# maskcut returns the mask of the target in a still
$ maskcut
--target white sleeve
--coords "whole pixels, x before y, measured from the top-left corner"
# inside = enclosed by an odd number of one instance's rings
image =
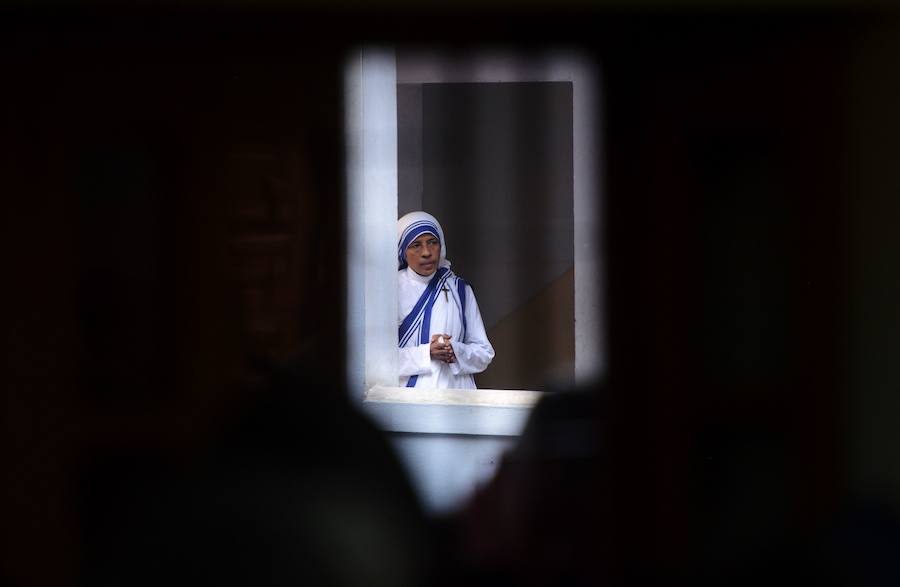
[[[494,356],[494,350],[487,337],[478,305],[471,287],[467,285],[465,293],[467,297],[465,314],[467,327],[464,342],[450,341],[457,361],[448,365],[454,375],[462,375],[479,373],[485,370],[491,362]]]
[[[416,375],[427,374],[431,372],[430,343],[424,343],[414,347],[399,348],[399,376],[406,377]]]

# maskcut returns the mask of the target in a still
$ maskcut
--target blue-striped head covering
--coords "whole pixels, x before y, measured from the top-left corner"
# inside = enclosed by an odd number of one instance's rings
[[[398,220],[398,269],[402,270],[407,267],[406,256],[406,250],[410,243],[423,234],[432,234],[437,237],[441,245],[438,267],[449,267],[450,263],[446,259],[446,242],[440,225],[436,218],[425,212],[417,211],[408,213]]]

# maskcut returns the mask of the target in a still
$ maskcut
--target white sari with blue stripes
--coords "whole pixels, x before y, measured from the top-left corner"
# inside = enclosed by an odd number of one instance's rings
[[[399,361],[400,386],[427,388],[472,389],[476,387],[473,375],[484,370],[493,359],[494,350],[487,338],[473,289],[447,267],[441,267],[432,276],[421,276],[408,267],[398,271],[399,314],[398,319]],[[430,358],[431,334],[449,334],[456,361],[450,364]]]

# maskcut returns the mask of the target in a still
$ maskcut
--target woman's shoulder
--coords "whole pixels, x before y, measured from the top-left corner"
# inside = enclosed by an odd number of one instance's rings
[[[467,285],[471,285],[470,284],[466,279],[459,275],[455,273],[452,273],[452,278],[455,282]]]
[[[465,291],[469,292],[474,297],[474,290],[470,282],[458,275],[454,274],[452,277],[453,281],[453,287],[461,293]]]

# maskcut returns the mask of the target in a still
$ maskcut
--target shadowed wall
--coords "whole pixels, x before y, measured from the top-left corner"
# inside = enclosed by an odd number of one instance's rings
[[[496,358],[486,372],[475,377],[479,387],[545,390],[549,384],[570,385],[574,379],[574,323],[573,240],[572,85],[567,82],[449,83],[400,84],[398,94],[400,193],[400,215],[418,206],[434,214],[444,226],[454,270],[473,286]],[[413,169],[420,164],[422,194],[412,192],[419,186]]]

